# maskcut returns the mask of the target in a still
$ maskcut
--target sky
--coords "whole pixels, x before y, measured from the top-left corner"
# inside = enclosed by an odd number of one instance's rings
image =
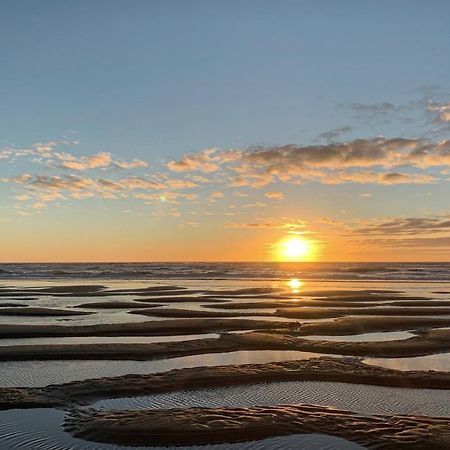
[[[0,262],[56,261],[279,261],[286,238],[306,242],[309,249],[300,259],[322,261],[449,261],[450,249],[450,36],[448,29],[450,3],[443,0],[318,1],[122,0],[0,0]]]

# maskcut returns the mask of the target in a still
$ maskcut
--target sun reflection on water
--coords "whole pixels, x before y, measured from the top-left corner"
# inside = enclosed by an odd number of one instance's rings
[[[287,283],[292,293],[299,293],[302,286],[303,286],[303,282],[299,279],[297,278],[293,278],[289,280],[288,281]]]

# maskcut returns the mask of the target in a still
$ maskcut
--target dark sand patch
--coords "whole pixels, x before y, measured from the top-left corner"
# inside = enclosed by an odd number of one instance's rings
[[[162,410],[118,411],[74,410],[66,417],[64,428],[74,435],[89,441],[130,445],[177,445],[231,443],[299,433],[323,433],[344,438],[362,445],[390,450],[407,449],[448,449],[450,445],[450,426],[448,418],[417,416],[375,416],[369,417],[327,407],[308,405],[286,405],[282,406],[243,408],[197,408]]]
[[[403,357],[420,356],[449,351],[450,349],[450,330],[432,329],[410,338],[402,340],[386,341],[377,342],[375,341],[364,342],[350,341],[335,341],[302,339],[288,332],[281,332],[277,334],[264,332],[252,332],[232,336],[238,336],[240,341],[239,345],[246,349],[252,348],[271,349],[284,349],[299,350],[308,352],[354,356]]]
[[[316,301],[327,301],[334,300],[332,301],[351,302],[370,302],[409,301],[419,301],[434,300],[430,297],[420,296],[393,295],[375,295],[365,294],[361,295],[361,294],[358,290],[357,293],[353,295],[349,296],[336,296],[314,297],[313,299]]]
[[[375,296],[388,294],[389,295],[393,294],[394,295],[403,294],[403,291],[394,290],[374,289],[363,289],[343,290],[334,289],[330,290],[301,290],[298,295],[312,297],[347,297],[366,295],[371,296]]]
[[[43,295],[55,297],[96,297],[132,295],[141,296],[152,296],[173,295],[173,296],[197,293],[202,293],[202,290],[190,290],[183,287],[175,286],[155,286],[133,289],[110,289],[101,285],[76,285],[72,286],[61,286],[39,287],[15,288],[0,288],[0,297],[15,297],[28,295],[32,296],[39,295]]]
[[[421,300],[411,301],[405,301],[401,300],[403,301],[398,301],[390,303],[385,303],[384,306],[407,307],[450,307],[450,300],[425,300],[419,301]]]
[[[347,316],[429,316],[450,315],[450,308],[440,307],[406,307],[402,308],[398,307],[381,307],[369,309],[370,308],[340,308],[338,309],[310,307],[304,306],[299,306],[292,308],[283,308],[276,311],[275,315],[282,317],[304,319],[325,318],[329,318]]]
[[[373,302],[363,303],[342,302],[337,300],[327,301],[320,301],[308,299],[298,299],[293,300],[263,301],[235,302],[230,302],[217,305],[205,304],[200,306],[208,308],[233,309],[239,310],[250,309],[270,309],[285,308],[308,307],[358,307],[369,308],[374,306],[378,306],[378,304]]]
[[[269,294],[282,291],[282,289],[276,288],[241,288],[243,289],[225,290],[207,290],[203,291],[205,294],[221,296],[237,296],[254,295]]]
[[[306,323],[296,330],[297,335],[311,335],[315,334],[328,335],[343,335],[358,334],[370,332],[397,331],[402,331],[421,328],[425,328],[450,327],[450,318],[414,317],[345,317],[334,320],[317,323]]]
[[[0,303],[0,311],[2,310],[1,308],[10,308],[21,307],[25,308],[29,305],[24,304],[12,303]]]
[[[190,303],[207,302],[222,303],[226,303],[230,301],[223,299],[207,296],[183,296],[173,297],[163,296],[165,297],[144,298],[134,299],[134,301],[147,303],[148,302],[176,303]]]
[[[179,309],[171,308],[158,308],[147,310],[148,309],[137,310],[131,311],[130,314],[137,314],[141,315],[157,317],[178,318],[220,318],[241,316],[267,316],[267,314],[254,312],[251,313],[233,312],[211,311],[201,310]]]
[[[10,307],[0,308],[0,316],[64,316],[72,316],[89,315],[95,313],[88,312],[53,309],[51,308],[27,307],[25,304],[24,307]]]
[[[99,285],[72,285],[70,286],[55,286],[40,288],[34,288],[35,291],[42,293],[56,294],[73,293],[91,293],[101,291],[107,289],[105,286]]]
[[[201,339],[189,341],[141,344],[79,344],[55,345],[49,344],[4,346],[0,348],[0,360],[10,361],[17,360],[95,359],[100,360],[124,359],[141,360],[160,359],[211,353],[220,353],[244,350],[293,350],[325,354],[335,354],[351,356],[402,357],[419,356],[448,351],[450,347],[450,330],[434,329],[405,340],[378,342],[318,341],[302,338],[286,329],[277,333],[259,332],[251,332],[239,334],[224,333],[217,339]],[[206,319],[207,322],[214,320],[227,320],[225,319]],[[189,319],[193,321],[201,319]]]
[[[39,387],[0,388],[0,409],[58,407],[89,403],[108,398],[129,397],[203,388],[241,385],[242,386],[270,382],[293,381],[316,381],[339,382],[370,385],[415,388],[450,389],[450,373],[441,372],[401,371],[364,364],[354,358],[339,358],[321,357],[312,359],[255,364],[186,368],[148,374],[136,374],[85,380]]]
[[[153,304],[141,304],[135,303],[131,301],[127,302],[128,301],[110,301],[108,302],[101,302],[85,303],[78,305],[73,306],[73,308],[98,309],[125,309],[146,308],[150,308],[161,307],[164,305],[155,303]]]
[[[239,330],[285,328],[296,327],[300,324],[290,322],[244,319],[215,319],[181,319],[139,322],[74,326],[70,325],[25,325],[7,324],[0,326],[0,338],[40,337],[63,336],[129,336],[197,334],[215,332]]]

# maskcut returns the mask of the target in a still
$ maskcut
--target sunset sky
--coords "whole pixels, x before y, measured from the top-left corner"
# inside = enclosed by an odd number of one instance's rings
[[[1,0],[0,9],[0,261],[253,261],[282,259],[284,240],[297,239],[309,247],[298,259],[325,261],[448,261],[450,252],[450,83],[449,32],[450,2],[444,0],[416,1],[349,1],[95,0]]]

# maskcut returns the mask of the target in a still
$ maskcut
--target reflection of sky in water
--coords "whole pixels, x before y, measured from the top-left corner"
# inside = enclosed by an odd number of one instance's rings
[[[323,406],[329,406],[362,414],[411,414],[445,416],[450,415],[449,390],[417,389],[330,382],[312,381],[288,381],[286,382],[262,383],[250,385],[216,387],[186,391],[178,391],[144,396],[109,399],[102,400],[89,405],[89,407],[108,409],[160,409],[202,407],[218,408],[223,407],[229,408],[263,406],[273,406],[287,404],[313,404]]]
[[[340,335],[336,336],[326,335],[316,335],[302,336],[302,338],[312,340],[319,340],[351,342],[378,342],[397,340],[401,340],[411,338],[415,336],[414,334],[404,331],[400,331],[398,332],[388,332],[370,333],[366,333],[351,335]]]
[[[218,353],[149,361],[115,360],[93,361],[89,360],[47,361],[10,361],[0,362],[0,386],[8,387],[29,386],[45,386],[49,384],[61,383],[92,378],[118,376],[128,374],[152,373],[189,367],[244,364],[306,359],[324,356],[320,354],[296,351],[273,351],[269,350],[259,351],[239,351],[227,353]]]
[[[416,357],[400,358],[365,358],[363,362],[370,365],[380,366],[386,368],[407,371],[419,370],[420,371],[431,371],[429,370],[450,372],[450,353],[441,353],[437,354]]]
[[[113,336],[89,337],[56,337],[34,338],[6,339],[0,339],[0,346],[19,345],[55,344],[86,344],[109,343],[144,343],[167,342],[176,342],[199,339],[214,338],[218,338],[220,334],[214,333],[210,333],[206,334],[179,335],[171,336],[121,336],[117,337]]]

